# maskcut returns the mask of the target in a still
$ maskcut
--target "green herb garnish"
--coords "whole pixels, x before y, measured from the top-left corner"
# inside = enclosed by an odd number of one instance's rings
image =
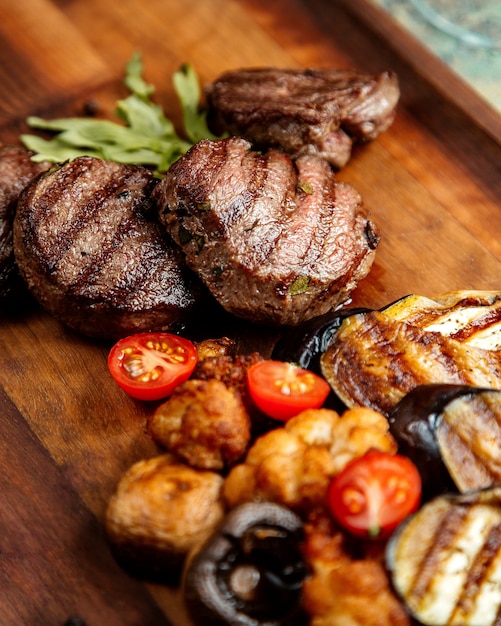
[[[87,155],[126,164],[138,164],[154,167],[159,174],[163,173],[198,140],[204,137],[214,139],[207,126],[205,112],[200,110],[201,91],[196,73],[189,64],[184,64],[173,76],[173,84],[181,106],[186,139],[181,138],[177,133],[172,122],[166,117],[161,107],[150,100],[155,91],[154,86],[144,81],[142,76],[143,68],[140,53],[135,53],[126,66],[124,83],[131,92],[129,96],[117,102],[115,113],[117,121],[79,117],[45,120],[38,117],[28,117],[27,122],[30,127],[52,132],[54,136],[49,139],[29,134],[23,134],[20,139],[26,147],[36,153],[32,158],[36,161],[63,162],[80,156]]]
[[[310,182],[298,182],[298,187],[305,193],[309,195],[313,194],[313,188]]]
[[[300,276],[290,285],[289,289],[289,293],[291,296],[298,295],[307,291],[309,287],[310,281],[309,276]]]
[[[190,64],[183,64],[178,71],[173,74],[173,84],[182,108],[185,132],[188,139],[194,143],[206,138],[211,139],[218,139],[208,129],[205,112],[200,110],[201,91],[197,75],[193,68]]]

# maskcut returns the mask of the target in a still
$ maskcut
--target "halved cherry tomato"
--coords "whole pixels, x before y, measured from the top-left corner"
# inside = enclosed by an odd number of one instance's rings
[[[400,523],[418,508],[420,502],[422,487],[421,477],[414,463],[408,457],[376,451],[372,451],[352,461],[331,481],[328,492],[328,505],[333,515],[346,530],[359,537],[382,539],[387,538]]]
[[[194,369],[197,362],[197,349],[191,341],[176,335],[162,332],[147,332],[133,335],[119,340],[110,351],[108,358],[108,367],[113,378],[122,389],[133,397],[142,400],[157,400],[169,396],[176,387],[189,378]]]
[[[310,371],[286,362],[271,360],[266,360],[257,363],[250,367],[247,373],[248,388],[252,399],[258,408],[269,417],[285,421],[305,410],[322,406],[330,391],[330,387],[324,379]]]

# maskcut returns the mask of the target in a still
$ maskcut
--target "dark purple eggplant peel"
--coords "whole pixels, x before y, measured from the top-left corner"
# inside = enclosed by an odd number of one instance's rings
[[[417,387],[406,395],[396,406],[389,416],[390,431],[398,442],[400,452],[410,457],[416,464],[422,476],[425,497],[442,492],[458,490],[464,492],[501,484],[501,391],[464,385],[432,384]]]
[[[337,310],[315,317],[297,326],[286,329],[273,349],[272,359],[279,360],[296,364],[304,368],[320,372],[319,360],[320,356],[327,348],[333,336],[347,317],[370,310],[363,308],[342,308]]]

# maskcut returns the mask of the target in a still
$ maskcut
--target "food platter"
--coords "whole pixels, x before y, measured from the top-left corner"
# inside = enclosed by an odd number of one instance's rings
[[[180,120],[170,76],[184,62],[192,63],[204,83],[226,70],[246,66],[308,67],[329,66],[375,71],[390,68],[398,72],[402,94],[397,117],[392,127],[375,141],[359,148],[338,177],[357,188],[382,234],[373,270],[354,292],[352,305],[378,308],[411,292],[429,296],[458,289],[499,290],[501,269],[501,147],[489,128],[500,121],[467,97],[457,106],[457,93],[449,93],[430,76],[446,76],[445,86],[452,91],[456,84],[440,61],[427,56],[425,66],[407,54],[415,45],[379,11],[364,19],[365,2],[227,0],[96,2],[53,3],[46,0],[28,0],[18,3],[3,3],[0,30],[0,141],[16,143],[29,115],[52,117],[79,114],[91,103],[104,114],[112,114],[115,100],[123,95],[123,67],[134,51],[141,50],[147,79],[157,87],[155,96],[175,122]],[[29,300],[1,312],[0,408],[1,525],[0,604],[4,626],[70,624],[126,624],[187,626],[177,590],[143,583],[128,576],[113,560],[101,524],[106,504],[120,476],[134,461],[154,455],[158,449],[144,430],[151,406],[128,398],[111,382],[106,365],[109,344],[73,333]],[[221,316],[200,321],[197,332],[201,337],[227,334],[235,337],[242,352],[257,350],[268,356],[281,332]]]

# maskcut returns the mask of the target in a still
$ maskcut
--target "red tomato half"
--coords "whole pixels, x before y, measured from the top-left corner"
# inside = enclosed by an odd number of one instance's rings
[[[330,483],[328,494],[328,504],[333,515],[342,526],[356,536],[381,539],[387,538],[400,523],[418,508],[421,496],[422,484],[420,474],[411,460],[404,456],[374,451],[353,460]]]
[[[176,387],[189,378],[194,369],[197,362],[197,351],[193,343],[188,340],[173,334],[158,332],[149,332],[133,335],[119,340],[110,351],[108,358],[108,367],[113,378],[122,389],[133,397],[142,400],[157,400],[169,396]]]
[[[286,362],[266,360],[257,363],[250,367],[247,374],[248,387],[252,399],[258,408],[271,418],[285,421],[305,410],[322,406],[330,391],[330,387],[324,379],[310,371]]]

